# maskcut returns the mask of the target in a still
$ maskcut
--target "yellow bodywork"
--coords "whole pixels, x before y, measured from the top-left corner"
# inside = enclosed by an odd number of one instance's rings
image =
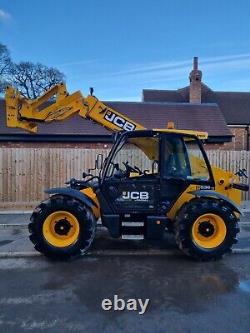
[[[100,101],[94,96],[90,95],[84,98],[80,91],[70,94],[67,92],[64,82],[53,87],[40,97],[33,100],[25,99],[14,87],[7,87],[5,95],[7,120],[7,126],[10,127],[20,128],[33,133],[37,133],[37,126],[36,122],[42,121],[45,122],[49,122],[57,120],[64,120],[78,112],[81,117],[94,121],[112,131],[131,130],[135,130],[146,129],[144,127],[109,107]]]
[[[17,90],[12,87],[7,87],[5,98],[6,102],[7,124],[8,127],[17,127],[33,133],[37,133],[37,125],[34,121],[40,121],[49,122],[55,120],[62,120],[66,119],[74,113],[79,111],[83,98],[80,92],[76,92],[70,96],[67,92],[64,83],[53,87],[40,97],[34,100],[30,100],[23,98]],[[47,103],[54,95],[56,99],[54,103]]]
[[[222,169],[217,167],[212,166],[212,171],[215,183],[215,191],[227,197],[232,200],[235,204],[240,205],[241,201],[241,191],[240,191],[231,187],[233,183],[239,183],[239,177],[234,175],[233,173]],[[185,202],[189,202],[195,196],[189,193],[200,189],[200,186],[194,185],[190,185],[181,195],[177,200],[171,209],[167,214],[168,218],[174,219],[177,212],[182,206]],[[197,157],[191,156],[196,162],[196,172],[202,174],[203,166],[203,161]]]
[[[198,137],[199,139],[204,140],[208,138],[208,133],[206,132],[190,130],[186,130],[172,129],[167,128],[165,129],[154,129],[152,130],[157,131],[169,133],[173,133],[187,135],[194,135]]]
[[[212,167],[212,169],[215,181],[215,191],[222,194],[226,196],[237,204],[240,205],[241,201],[241,191],[233,188],[232,184],[236,183],[234,184],[240,183],[239,177],[233,174],[232,172],[224,170],[220,168],[216,167]]]
[[[95,193],[91,187],[89,187],[80,191],[83,193],[90,198],[91,198],[96,205],[95,207],[93,204],[93,212],[95,216],[97,219],[100,218],[100,205],[97,197]]]
[[[233,174],[232,172],[224,170],[218,167],[212,166],[211,167],[215,182],[215,191],[222,194],[226,196],[237,204],[239,205],[241,201],[241,193],[240,191],[233,188],[232,189],[232,184],[234,183],[238,183],[240,182],[239,177]],[[190,159],[192,164],[192,168],[195,173],[201,177],[202,177],[205,171],[206,167],[204,164],[204,160],[192,155]]]

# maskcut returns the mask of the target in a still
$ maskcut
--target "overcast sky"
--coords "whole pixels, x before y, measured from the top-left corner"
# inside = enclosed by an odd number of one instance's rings
[[[192,56],[199,56],[200,68],[203,72],[203,82],[217,90],[250,91],[250,1],[246,0],[171,0],[63,0],[0,0],[0,42],[9,46],[14,62],[26,60],[43,63],[49,66],[55,66],[65,73],[69,91],[81,89],[86,95],[90,86],[94,86],[96,96],[104,100],[140,100],[142,88],[173,89],[184,87],[188,84],[188,75],[192,65]]]

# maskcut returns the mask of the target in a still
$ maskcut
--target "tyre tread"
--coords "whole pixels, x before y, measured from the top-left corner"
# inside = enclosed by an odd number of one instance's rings
[[[176,242],[179,248],[186,254],[199,261],[210,261],[219,259],[226,253],[230,253],[232,248],[233,244],[237,243],[237,235],[239,231],[238,219],[234,213],[229,205],[224,201],[216,199],[210,198],[192,198],[189,202],[185,203],[177,213],[174,223],[175,236]],[[226,236],[226,241],[223,242],[223,248],[218,246],[215,250],[207,251],[202,251],[202,249],[194,245],[194,242],[191,242],[190,230],[189,229],[191,223],[195,221],[199,213],[196,212],[207,212],[222,214],[226,222],[227,226],[230,230],[230,237]]]
[[[59,195],[54,195],[48,200],[41,202],[39,206],[37,206],[31,216],[30,221],[28,227],[30,234],[29,238],[34,245],[35,249],[40,252],[49,257],[53,258],[57,258],[64,259],[81,254],[86,253],[92,243],[95,236],[96,230],[96,219],[92,211],[82,203],[76,199],[67,196]],[[45,219],[48,215],[54,211],[62,209],[63,206],[71,212],[76,212],[74,213],[81,217],[80,223],[84,224],[81,228],[80,224],[80,240],[77,241],[76,244],[70,246],[66,248],[57,248],[52,246],[47,243],[42,234],[42,225]]]

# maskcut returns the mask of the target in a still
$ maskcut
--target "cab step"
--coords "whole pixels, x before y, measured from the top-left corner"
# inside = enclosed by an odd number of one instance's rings
[[[122,224],[123,227],[142,227],[144,226],[144,222],[137,222],[123,221]]]
[[[142,240],[144,239],[144,235],[142,234],[131,235],[129,234],[123,234],[122,237],[122,239],[129,240]]]

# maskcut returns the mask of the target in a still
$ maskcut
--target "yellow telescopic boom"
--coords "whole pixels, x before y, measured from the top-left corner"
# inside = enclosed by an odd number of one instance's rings
[[[65,120],[76,112],[82,117],[93,121],[113,132],[122,131],[142,130],[146,128],[101,102],[96,97],[91,94],[84,98],[80,91],[77,91],[72,94],[69,94],[64,83],[61,83],[54,86],[43,94],[43,95],[34,100],[26,99],[13,87],[7,87],[5,95],[7,120],[7,127],[21,128],[32,133],[37,133],[37,123],[42,122],[50,122],[56,120]],[[161,130],[169,132],[191,134],[198,136],[201,139],[207,139],[208,136],[206,132],[193,131],[189,130],[180,130],[169,127]]]
[[[38,98],[33,100],[25,99],[14,87],[7,87],[5,97],[6,102],[7,124],[8,127],[22,128],[27,131],[35,133],[37,132],[37,126],[36,122],[50,122],[56,120],[65,120],[73,114],[78,112],[80,116],[94,121],[112,131],[119,131],[123,130],[128,131],[142,129],[146,129],[144,127],[105,105],[94,96],[90,95],[84,98],[80,91],[70,94],[67,91],[64,83],[61,83],[53,87]],[[55,100],[51,100],[53,96]]]

